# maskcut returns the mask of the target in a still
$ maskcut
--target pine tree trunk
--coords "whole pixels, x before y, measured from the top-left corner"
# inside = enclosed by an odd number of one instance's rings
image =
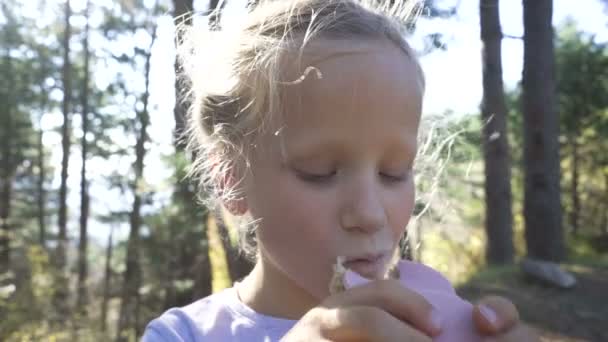
[[[184,151],[186,144],[183,138],[185,127],[185,120],[188,107],[189,109],[189,104],[185,95],[186,91],[182,82],[178,77],[176,77],[175,88],[176,94],[175,98],[176,98],[174,110],[175,125],[174,136],[175,145],[177,151]],[[191,25],[192,22],[190,14],[193,9],[193,0],[173,0],[174,11],[173,16],[176,23],[182,25]],[[181,67],[177,58],[176,57],[174,65],[175,74],[180,76]],[[176,42],[182,42],[181,32],[178,29],[176,32]]]
[[[194,263],[194,284],[193,299],[196,300],[207,296],[212,293],[212,281],[211,264],[209,254],[207,224],[209,212],[206,212],[200,222],[204,222],[202,228],[201,246],[199,254],[198,254]]]
[[[242,279],[252,270],[253,264],[239,252],[238,248],[232,245],[228,228],[220,214],[216,214],[216,222],[218,229],[218,231],[226,257],[230,276],[233,283]]]
[[[78,288],[77,305],[79,313],[85,316],[87,315],[87,286],[88,268],[87,262],[88,240],[88,229],[89,201],[88,182],[86,172],[88,153],[87,135],[89,131],[89,120],[88,115],[89,107],[88,103],[89,89],[89,61],[90,57],[88,40],[89,32],[89,11],[90,1],[87,0],[85,14],[86,22],[83,45],[84,55],[84,75],[82,99],[82,128],[83,134],[81,142],[81,156],[82,160],[81,171],[81,181],[80,185],[81,195],[80,234],[78,257]]]
[[[37,164],[38,168],[37,191],[37,200],[39,235],[39,242],[42,247],[46,249],[46,194],[45,185],[46,171],[44,163],[45,155],[43,140],[44,132],[42,128],[42,120],[43,114],[41,114],[39,120],[39,127],[37,145]],[[45,110],[47,106],[43,105],[41,109]]]
[[[70,123],[70,117],[71,87],[70,80],[71,76],[70,51],[70,44],[71,30],[70,21],[71,13],[70,0],[65,2],[65,30],[63,40],[64,63],[62,72],[63,88],[63,100],[62,109],[63,115],[62,138],[62,153],[61,176],[61,183],[59,193],[58,234],[58,238],[56,250],[56,262],[57,274],[55,286],[54,303],[58,322],[63,322],[67,316],[68,312],[68,282],[66,252],[68,242],[67,237],[67,183],[70,149],[70,140],[71,136]]]
[[[178,263],[178,256],[176,252],[177,247],[175,238],[177,234],[174,226],[171,222],[168,228],[170,230],[169,235],[169,242],[167,250],[165,257],[167,262],[166,267],[164,290],[165,294],[164,299],[163,309],[168,309],[172,307],[176,306],[176,291],[175,286],[176,274],[179,266]]]
[[[565,255],[562,221],[562,209],[560,201],[560,174],[558,137],[559,131],[555,92],[554,47],[552,22],[553,0],[523,0],[524,26],[524,58],[522,103],[524,119],[524,177],[525,181],[524,202],[525,234],[528,255],[533,258],[551,261],[561,261]]]
[[[140,251],[140,230],[142,222],[141,213],[142,200],[141,191],[141,183],[143,182],[144,160],[146,152],[145,144],[148,139],[147,130],[149,123],[149,114],[148,110],[151,51],[156,39],[156,26],[154,26],[150,46],[146,53],[145,72],[145,91],[142,98],[143,108],[137,115],[139,122],[139,130],[135,148],[136,156],[135,167],[135,177],[133,185],[133,191],[134,195],[133,206],[130,217],[130,232],[127,245],[126,266],[122,294],[118,328],[118,334],[117,341],[127,341],[132,330],[137,333],[139,293],[142,280],[142,272],[139,255]]]
[[[247,2],[247,6],[246,6],[250,11],[254,9],[258,5],[259,1],[260,0],[248,0]]]
[[[580,204],[579,188],[578,184],[579,180],[579,160],[578,143],[576,137],[571,137],[572,160],[571,191],[572,209],[570,213],[570,222],[573,236],[578,234],[580,214],[581,207]]]
[[[487,238],[486,260],[491,264],[505,264],[513,262],[514,254],[512,224],[510,155],[507,137],[507,111],[504,96],[502,73],[501,50],[502,35],[499,14],[499,0],[480,0],[480,13],[481,37],[483,44],[482,56],[483,64],[483,98],[482,105],[483,137],[483,146],[485,170],[486,217],[485,226]]]
[[[12,119],[14,114],[12,112],[14,106],[10,103],[4,103],[2,122],[3,127],[0,127],[4,132],[1,136],[6,140],[2,142],[0,160],[4,161],[0,167],[0,263],[0,276],[5,275],[9,271],[10,267],[11,230],[9,221],[10,217],[12,192],[14,177],[14,168],[13,153],[11,143],[11,133],[14,132]],[[8,70],[12,70],[10,52],[7,48],[6,54],[3,61]],[[7,101],[11,101],[10,89],[6,89],[7,92],[6,97]],[[12,82],[12,74],[9,72],[7,81]]]
[[[227,1],[223,1],[221,4],[221,8],[217,8],[221,1],[217,0],[210,0],[209,3],[208,11],[210,15],[209,20],[209,27],[213,30],[217,29],[217,30],[221,29],[220,23],[221,19],[221,12],[225,6]]]
[[[605,206],[604,209],[603,214],[603,218],[602,223],[600,227],[600,234],[604,236],[608,237],[608,207]],[[605,196],[604,203],[608,203],[608,173],[604,173],[604,192]]]
[[[10,238],[12,234],[9,221],[10,217],[13,178],[11,170],[4,170],[2,177],[0,180],[1,184],[0,193],[0,275],[3,275],[10,270]],[[6,144],[4,149],[5,157],[8,156],[6,149],[10,154],[10,145]],[[11,168],[8,164],[6,168]]]
[[[200,250],[193,265],[194,281],[194,286],[193,297],[198,298],[205,297],[211,293],[211,266],[209,256],[209,249],[207,239],[207,230],[203,223],[201,235],[201,241]],[[182,82],[176,77],[175,89],[176,93],[176,100],[174,109],[175,125],[174,135],[175,139],[175,148],[177,154],[184,153],[186,144],[183,138],[186,114],[190,104],[188,100],[185,96],[187,90]],[[173,0],[174,10],[173,15],[175,20],[182,25],[192,25],[191,17],[188,13],[192,12],[193,6],[193,0]],[[196,200],[196,194],[190,185],[188,180],[181,179],[177,182],[174,197],[180,198],[181,200],[190,202]],[[181,71],[181,67],[177,58],[174,65],[176,75],[180,75]],[[182,42],[181,31],[176,31],[176,42]],[[215,7],[213,3],[216,0],[211,0],[210,9]],[[193,213],[185,213],[189,216]],[[207,222],[205,219],[199,222]]]
[[[106,251],[106,256],[104,273],[103,288],[103,296],[101,310],[101,331],[105,333],[107,330],[107,321],[108,305],[110,298],[110,288],[112,272],[111,267],[111,263],[113,251],[113,228],[111,228],[108,240]]]

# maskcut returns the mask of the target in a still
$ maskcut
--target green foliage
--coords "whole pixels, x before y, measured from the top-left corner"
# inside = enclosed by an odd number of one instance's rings
[[[600,204],[608,201],[608,158],[606,154],[608,131],[608,72],[608,44],[596,42],[593,35],[584,34],[578,30],[574,22],[568,20],[560,27],[556,49],[557,87],[559,105],[562,154],[561,158],[562,170],[562,184],[564,191],[563,203],[570,216],[575,209],[572,199],[572,182],[574,163],[578,169],[578,195],[582,205],[578,214],[580,218],[579,226],[584,227],[585,233],[597,234],[606,230],[607,219],[604,214],[608,208]]]
[[[13,226],[11,272],[0,275],[0,336],[6,341],[55,340],[102,341],[114,338],[127,245],[123,236],[115,243],[110,265],[108,329],[100,329],[100,308],[104,284],[98,275],[106,258],[101,245],[91,242],[90,317],[70,315],[64,328],[51,325],[54,266],[52,253],[36,243],[36,180],[39,175],[36,146],[42,114],[58,112],[60,88],[61,52],[57,39],[62,31],[60,19],[55,24],[42,28],[22,13],[23,2],[7,0],[0,7],[6,21],[0,28],[0,149],[0,180],[10,179],[14,189],[10,221]],[[216,231],[208,226],[208,212],[196,201],[194,184],[185,180],[189,157],[181,152],[165,156],[165,163],[174,173],[157,188],[145,180],[132,184],[133,175],[120,165],[123,160],[132,161],[132,145],[139,129],[136,114],[142,91],[131,81],[142,77],[144,70],[140,52],[147,48],[146,39],[139,39],[165,9],[151,15],[140,0],[94,4],[94,10],[104,18],[92,31],[93,68],[111,80],[102,88],[93,81],[90,97],[90,159],[107,159],[108,170],[103,170],[104,179],[91,179],[112,190],[115,197],[130,202],[133,187],[144,195],[143,218],[140,245],[143,285],[140,289],[139,331],[148,320],[171,306],[190,303],[196,294],[196,279],[201,271],[196,262],[209,249],[213,264],[221,264],[224,258]],[[422,233],[421,259],[447,274],[456,282],[463,282],[483,267],[485,240],[483,229],[483,168],[481,152],[481,122],[478,115],[467,115],[455,124],[448,124],[428,147],[435,155],[428,168],[441,171],[440,177],[418,180],[420,193],[436,193],[434,198],[420,198],[416,214],[431,202],[431,208],[420,222]],[[608,174],[608,158],[604,152],[608,147],[608,85],[606,46],[579,32],[571,22],[560,28],[557,49],[558,86],[563,146],[567,152],[568,138],[575,136],[581,147],[581,198],[583,202],[583,235],[568,238],[572,259],[606,264],[606,253],[599,250],[594,239],[604,228],[608,188],[604,181]],[[523,139],[519,88],[506,94],[509,113],[509,138],[513,163],[513,186],[515,243],[518,257],[524,255],[522,204],[523,199],[522,154]],[[114,211],[99,213],[96,201],[104,201],[93,192],[92,215],[98,225],[124,228],[129,222],[129,205]],[[82,59],[77,45],[83,31],[75,19],[72,84],[80,85],[84,77]],[[434,1],[426,1],[426,16],[441,20],[454,15],[455,9],[440,9]],[[49,147],[45,145],[45,186],[50,193],[46,202],[51,212],[54,199],[50,185],[53,171],[48,165]],[[431,32],[427,42],[430,48],[446,48],[442,32]],[[568,185],[572,164],[571,156],[565,152],[562,156],[565,189]],[[491,278],[511,275],[512,268],[491,270],[478,276]],[[82,88],[75,86],[72,110],[78,115]],[[219,267],[213,270],[216,283],[229,281],[224,263],[223,273]],[[572,210],[566,191],[563,202],[567,210]],[[76,139],[80,129],[76,123],[73,128]],[[156,115],[173,115],[169,113],[152,113]],[[207,241],[208,232],[214,237]]]
[[[580,215],[581,219],[580,225],[584,234],[598,234],[605,229],[607,220],[604,216],[606,209],[603,205],[608,199],[608,158],[604,152],[607,148],[608,126],[608,63],[608,49],[606,43],[598,43],[592,35],[582,33],[571,20],[558,27],[556,47],[556,64],[558,111],[560,118],[560,134],[562,194],[562,203],[565,213],[571,214],[574,209],[572,201],[571,184],[573,171],[572,143],[576,142],[579,147],[579,160],[577,164],[579,171],[579,194],[582,204]],[[508,111],[508,130],[512,161],[512,186],[515,218],[514,223],[516,230],[521,222],[521,217],[523,198],[523,117],[520,109],[521,89],[518,87],[506,93],[506,100]]]
[[[19,334],[26,330],[22,327],[31,324],[36,324],[42,321],[46,321],[49,313],[51,293],[53,288],[52,277],[52,272],[48,253],[39,246],[35,245],[28,246],[30,247],[18,249],[15,254],[19,254],[24,253],[23,258],[23,262],[14,266],[17,275],[14,282],[15,290],[9,297],[0,302],[0,311],[5,311],[7,318],[0,327],[0,336],[10,336],[14,333]]]
[[[557,75],[557,89],[559,96],[559,106],[561,114],[562,132],[567,135],[580,134],[580,129],[592,125],[595,130],[604,133],[608,130],[608,119],[603,111],[608,107],[608,97],[606,93],[608,89],[608,51],[606,43],[597,43],[592,35],[585,34],[577,30],[576,24],[569,20],[560,28],[556,57],[556,67],[559,71]]]

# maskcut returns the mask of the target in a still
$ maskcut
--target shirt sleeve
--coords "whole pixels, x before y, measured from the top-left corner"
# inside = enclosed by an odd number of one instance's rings
[[[143,342],[194,342],[194,338],[192,336],[186,323],[179,317],[180,315],[169,312],[156,319],[155,319],[149,323],[145,330],[141,340]]]

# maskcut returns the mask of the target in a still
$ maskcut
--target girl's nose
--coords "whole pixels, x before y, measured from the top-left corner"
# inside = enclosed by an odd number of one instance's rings
[[[386,213],[382,201],[380,184],[372,180],[367,181],[347,186],[348,191],[343,192],[343,203],[341,215],[341,225],[344,230],[357,231],[370,233],[382,229],[387,223]]]

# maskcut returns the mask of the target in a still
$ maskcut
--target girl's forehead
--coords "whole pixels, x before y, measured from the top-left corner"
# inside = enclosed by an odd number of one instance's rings
[[[266,132],[264,141],[271,142],[274,147],[281,146],[285,138],[290,141],[333,140],[351,141],[353,136],[366,136],[373,132],[384,132],[375,135],[380,140],[386,139],[393,141],[404,134],[415,137],[419,121],[422,99],[422,89],[418,80],[417,67],[414,61],[397,47],[389,43],[371,43],[365,46],[350,46],[345,44],[334,49],[331,45],[325,53],[306,55],[302,58],[302,69],[311,68],[316,69],[303,75],[291,70],[293,79],[302,78],[298,81],[282,85],[282,111],[271,120],[272,124]]]
[[[337,58],[341,56],[348,55],[374,52],[392,43],[386,39],[363,39],[359,38],[343,39],[336,39],[322,38],[309,41],[296,52],[291,52],[289,58],[292,59],[295,57],[302,57],[297,61],[306,64],[312,64],[319,63],[326,59]]]
[[[283,83],[288,85],[298,83],[297,80],[303,80],[302,76],[308,76],[304,73],[311,68],[323,69],[324,63],[337,59],[341,59],[369,54],[382,54],[391,51],[400,50],[397,46],[386,38],[366,39],[359,38],[343,39],[336,39],[322,38],[320,39],[315,39],[305,43],[297,42],[299,48],[286,52],[283,65],[282,75]],[[400,51],[405,59],[409,58],[406,54]]]
[[[413,112],[420,110],[423,89],[416,61],[407,55],[398,47],[388,40],[374,40],[364,41],[364,44],[355,44],[351,41],[326,41],[317,42],[290,67],[286,75],[288,81],[283,83],[281,91],[284,112],[282,116],[289,116],[303,114],[309,118],[312,114],[310,110],[325,105],[346,107],[365,100],[381,104],[384,100],[387,105],[399,103],[403,108]]]

